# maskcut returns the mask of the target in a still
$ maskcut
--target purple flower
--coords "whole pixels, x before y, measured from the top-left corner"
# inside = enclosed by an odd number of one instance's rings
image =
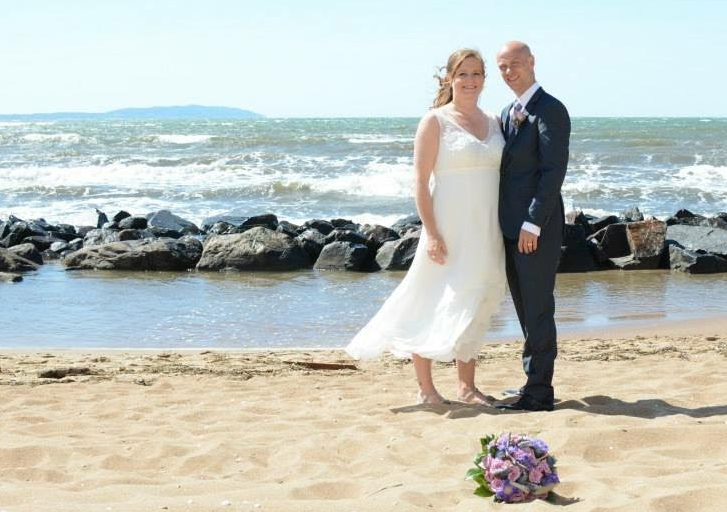
[[[546,443],[541,440],[536,438],[530,441],[530,445],[533,449],[535,454],[538,458],[542,457],[548,453],[549,449]]]
[[[540,485],[545,486],[546,486],[559,483],[560,481],[556,473],[551,473],[543,476],[542,481],[541,479]]]
[[[508,474],[508,480],[511,481],[515,481],[519,479],[522,473],[520,467],[516,466],[512,466],[509,473]]]
[[[539,470],[544,474],[548,474],[552,473],[552,469],[551,468],[545,459],[544,459],[540,461],[536,467]]]
[[[525,499],[525,495],[521,491],[510,484],[506,482],[499,491],[495,493],[495,497],[500,500],[506,502],[510,503],[523,501]]]
[[[530,450],[518,448],[513,455],[517,463],[523,465],[529,469],[535,466],[535,458],[533,454]]]
[[[502,434],[496,443],[497,450],[502,451],[507,451],[508,445],[509,447],[509,436]]]
[[[495,478],[494,478],[489,481],[490,485],[490,489],[494,492],[497,492],[502,490],[505,484],[503,480]]]
[[[543,477],[543,473],[539,466],[529,471],[529,479],[532,483],[539,484],[541,484],[540,483]]]

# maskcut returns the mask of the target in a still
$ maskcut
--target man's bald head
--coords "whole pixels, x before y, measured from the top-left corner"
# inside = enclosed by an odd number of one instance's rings
[[[534,68],[534,58],[529,47],[526,43],[519,41],[510,41],[501,48],[497,55],[497,65],[503,79],[512,90],[518,96],[522,95],[535,81]]]
[[[504,53],[512,54],[513,53],[517,53],[521,55],[526,58],[532,56],[530,48],[527,44],[521,41],[509,41],[502,47],[498,53],[498,57]]]

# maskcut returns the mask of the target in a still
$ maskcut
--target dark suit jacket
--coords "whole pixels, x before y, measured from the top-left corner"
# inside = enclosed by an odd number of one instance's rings
[[[541,237],[561,237],[564,221],[564,209],[560,191],[566,172],[569,154],[570,118],[564,105],[558,100],[539,88],[525,107],[528,115],[516,132],[509,134],[511,103],[501,113],[501,129],[506,140],[501,163],[499,215],[501,228],[506,238],[517,240],[524,220],[541,227]]]

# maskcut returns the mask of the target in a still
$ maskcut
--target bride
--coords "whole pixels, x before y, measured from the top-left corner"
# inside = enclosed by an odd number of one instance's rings
[[[371,359],[387,351],[398,357],[412,358],[419,386],[418,403],[443,403],[444,399],[434,385],[431,372],[432,360],[449,361],[456,359],[458,382],[457,399],[467,403],[491,405],[494,399],[481,393],[475,385],[475,365],[491,316],[499,306],[505,291],[505,253],[498,217],[498,204],[500,163],[504,142],[497,116],[482,111],[477,104],[485,82],[485,62],[477,50],[459,49],[450,56],[433,107],[420,121],[414,143],[415,198],[423,229],[415,257],[408,273],[377,313],[346,347],[346,351],[355,359]],[[434,184],[429,188],[432,175]]]

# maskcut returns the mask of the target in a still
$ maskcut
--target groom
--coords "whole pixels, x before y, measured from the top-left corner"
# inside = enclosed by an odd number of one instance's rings
[[[506,139],[500,170],[499,220],[505,240],[507,278],[514,304],[525,339],[522,360],[527,379],[516,402],[497,406],[506,410],[553,411],[554,395],[552,381],[557,350],[554,295],[555,276],[559,261],[564,220],[564,209],[560,191],[565,176],[569,153],[570,118],[563,104],[543,90],[535,80],[533,56],[525,43],[511,40],[497,53],[497,65],[504,80],[518,98],[504,109],[501,116],[501,128]]]

